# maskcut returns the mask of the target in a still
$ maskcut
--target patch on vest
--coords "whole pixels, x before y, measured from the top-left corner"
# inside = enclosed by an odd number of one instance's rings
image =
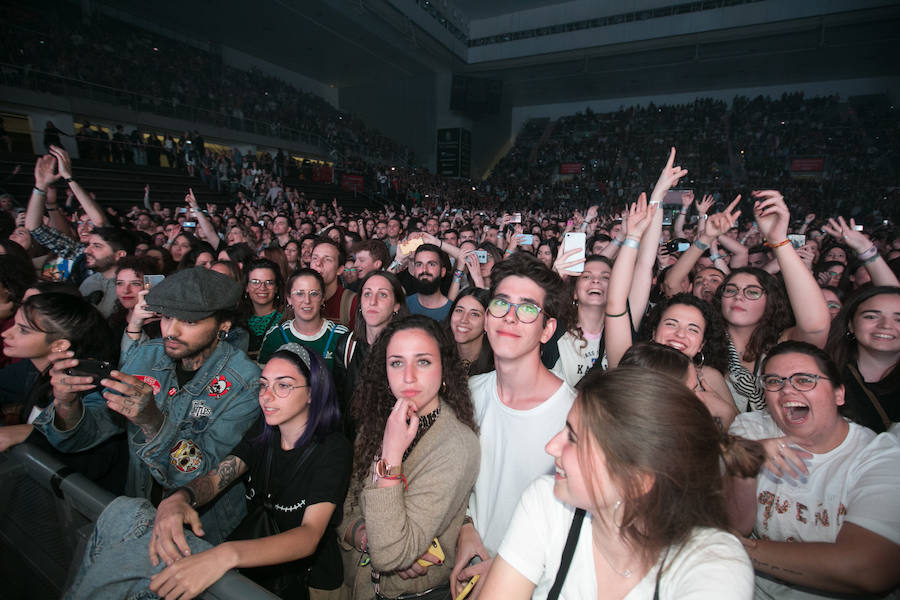
[[[198,445],[192,440],[188,440],[182,439],[177,442],[170,453],[170,463],[181,472],[192,472],[198,469],[202,462],[202,452]]]

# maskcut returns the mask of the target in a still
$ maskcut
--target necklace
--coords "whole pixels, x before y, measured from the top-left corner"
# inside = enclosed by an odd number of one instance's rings
[[[605,553],[601,551],[599,545],[595,543],[597,551],[607,564],[615,573],[624,578],[630,578],[633,574],[630,568],[623,569],[624,571],[617,569],[605,554]],[[596,531],[593,531],[593,536],[597,536]]]
[[[405,461],[423,435],[427,432],[437,419],[440,414],[440,405],[435,410],[428,414],[419,417],[418,420],[419,421],[416,435],[405,452],[404,453],[403,460]]]

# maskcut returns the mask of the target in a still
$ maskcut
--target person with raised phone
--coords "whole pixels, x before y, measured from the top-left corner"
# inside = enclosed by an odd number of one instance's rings
[[[471,377],[469,383],[476,418],[481,434],[481,462],[479,475],[469,502],[467,517],[460,532],[451,580],[452,596],[456,597],[475,576],[480,576],[469,597],[476,598],[522,493],[536,477],[554,472],[554,458],[544,453],[544,447],[565,424],[566,416],[574,401],[576,391],[541,364],[540,345],[552,338],[557,326],[557,319],[571,301],[564,292],[560,278],[543,263],[527,254],[517,253],[497,265],[493,271],[485,328],[494,356],[495,371]]]
[[[147,310],[163,315],[160,322],[163,338],[150,340],[143,334],[129,345],[118,370],[113,370],[99,382],[103,389],[95,389],[92,377],[76,376],[66,372],[78,366],[80,357],[67,350],[50,354],[53,400],[32,423],[59,451],[78,452],[94,446],[123,430],[123,416],[130,450],[125,492],[127,496],[145,498],[158,503],[165,494],[212,470],[238,442],[252,423],[257,410],[257,386],[260,370],[244,353],[223,341],[232,323],[232,316],[241,295],[241,286],[223,274],[200,267],[179,271],[151,289],[144,299]],[[236,526],[244,514],[243,487],[238,485],[228,490],[200,514],[209,542],[218,543]]]

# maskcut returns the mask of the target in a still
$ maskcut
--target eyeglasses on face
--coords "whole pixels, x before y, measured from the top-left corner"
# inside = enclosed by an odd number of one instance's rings
[[[314,300],[319,298],[323,295],[320,291],[316,290],[292,290],[291,295],[297,298],[309,297],[310,300]]]
[[[271,288],[275,286],[275,280],[269,280],[251,279],[248,284],[252,287],[258,287],[263,286],[267,288]]]
[[[534,322],[538,317],[543,309],[536,304],[528,302],[520,303],[513,303],[501,298],[493,298],[488,305],[488,311],[491,316],[498,318],[502,318],[507,315],[510,309],[513,308],[516,316],[519,321],[526,324]]]
[[[820,379],[827,380],[831,379],[823,375],[804,373],[795,373],[787,377],[783,377],[773,374],[763,374],[758,379],[760,385],[766,390],[772,392],[776,392],[782,390],[787,382],[793,387],[797,391],[805,392],[813,390]]]
[[[258,388],[258,393],[260,396],[264,393],[266,389],[270,389],[275,396],[281,398],[287,398],[294,389],[309,387],[306,385],[292,385],[283,381],[276,381],[268,383],[261,380],[257,382]]]
[[[765,291],[761,286],[753,285],[749,285],[743,288],[739,288],[737,285],[729,283],[723,287],[722,296],[725,297],[732,297],[741,292],[746,299],[753,301],[760,299],[764,295]]]

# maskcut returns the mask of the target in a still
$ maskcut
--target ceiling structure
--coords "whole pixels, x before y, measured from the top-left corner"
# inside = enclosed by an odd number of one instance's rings
[[[900,44],[900,3],[885,3],[873,8],[840,12],[817,17],[711,30],[699,34],[665,37],[604,45],[602,31],[596,31],[597,46],[468,64],[440,33],[422,21],[424,0],[315,0],[258,0],[252,3],[229,0],[194,2],[119,0],[97,0],[111,7],[185,35],[192,35],[242,51],[337,88],[409,79],[432,72],[452,72],[503,80],[507,104],[517,106],[821,80],[897,75],[900,69],[894,57]],[[559,5],[555,0],[455,0],[454,11],[468,19],[489,18],[510,11]],[[435,0],[433,8],[448,8],[444,0]]]

